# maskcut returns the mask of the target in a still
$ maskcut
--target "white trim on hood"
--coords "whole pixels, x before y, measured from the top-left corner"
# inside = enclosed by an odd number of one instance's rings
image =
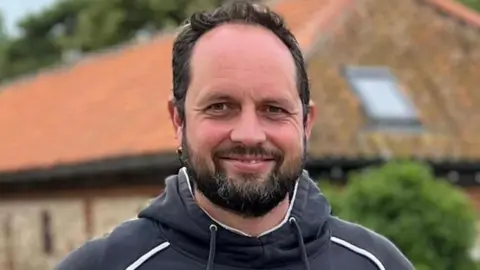
[[[344,247],[353,252],[363,256],[367,258],[374,263],[376,267],[380,270],[386,270],[386,269],[380,260],[374,255],[366,250],[352,244],[351,243],[339,238],[332,236],[331,241],[339,245]]]
[[[288,222],[288,220],[290,217],[291,211],[292,211],[296,196],[300,179],[296,182],[295,186],[293,196],[286,214],[284,218],[281,223],[280,223],[276,226],[260,234],[258,237],[260,237],[270,233],[278,229]],[[254,237],[242,231],[228,226],[220,222],[209,215],[208,212],[199,206],[202,210],[206,214],[215,222],[217,223],[225,229],[238,234],[249,237]],[[185,176],[187,180],[188,187],[191,193],[192,197],[194,197],[193,191],[186,168],[187,167],[182,167],[181,170]]]
[[[134,270],[141,266],[145,262],[156,254],[169,247],[171,243],[167,242],[163,242],[146,253],[139,258],[124,270]]]

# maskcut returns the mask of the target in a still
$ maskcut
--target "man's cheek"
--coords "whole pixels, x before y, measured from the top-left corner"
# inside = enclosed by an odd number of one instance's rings
[[[194,139],[198,147],[202,149],[212,151],[216,147],[222,143],[229,139],[229,135],[228,131],[222,128],[216,127],[212,125],[206,125],[190,131],[190,138]]]

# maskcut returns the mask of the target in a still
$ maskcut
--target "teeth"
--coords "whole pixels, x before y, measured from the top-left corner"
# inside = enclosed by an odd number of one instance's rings
[[[246,160],[243,162],[251,164],[259,163],[261,161],[257,160]]]

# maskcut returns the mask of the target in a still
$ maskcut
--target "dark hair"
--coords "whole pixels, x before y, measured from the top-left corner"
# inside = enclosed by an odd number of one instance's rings
[[[308,108],[310,97],[310,90],[309,83],[302,53],[296,40],[292,33],[288,30],[281,16],[271,10],[266,6],[250,1],[232,1],[221,6],[211,12],[200,12],[194,13],[186,23],[174,42],[173,47],[173,57],[172,61],[173,73],[173,88],[174,102],[180,117],[184,121],[185,113],[184,108],[186,95],[190,82],[190,61],[194,45],[201,36],[216,27],[226,23],[242,23],[252,25],[259,25],[273,32],[289,49],[293,57],[296,66],[297,84],[300,98],[302,102],[304,119],[305,120],[308,113]]]

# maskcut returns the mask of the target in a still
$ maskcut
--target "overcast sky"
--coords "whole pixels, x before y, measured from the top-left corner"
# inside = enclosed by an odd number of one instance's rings
[[[26,14],[40,10],[43,8],[56,1],[57,0],[0,0],[0,9],[2,12],[4,17],[7,30],[9,34],[13,34],[17,33],[15,25],[19,18],[23,17]]]

